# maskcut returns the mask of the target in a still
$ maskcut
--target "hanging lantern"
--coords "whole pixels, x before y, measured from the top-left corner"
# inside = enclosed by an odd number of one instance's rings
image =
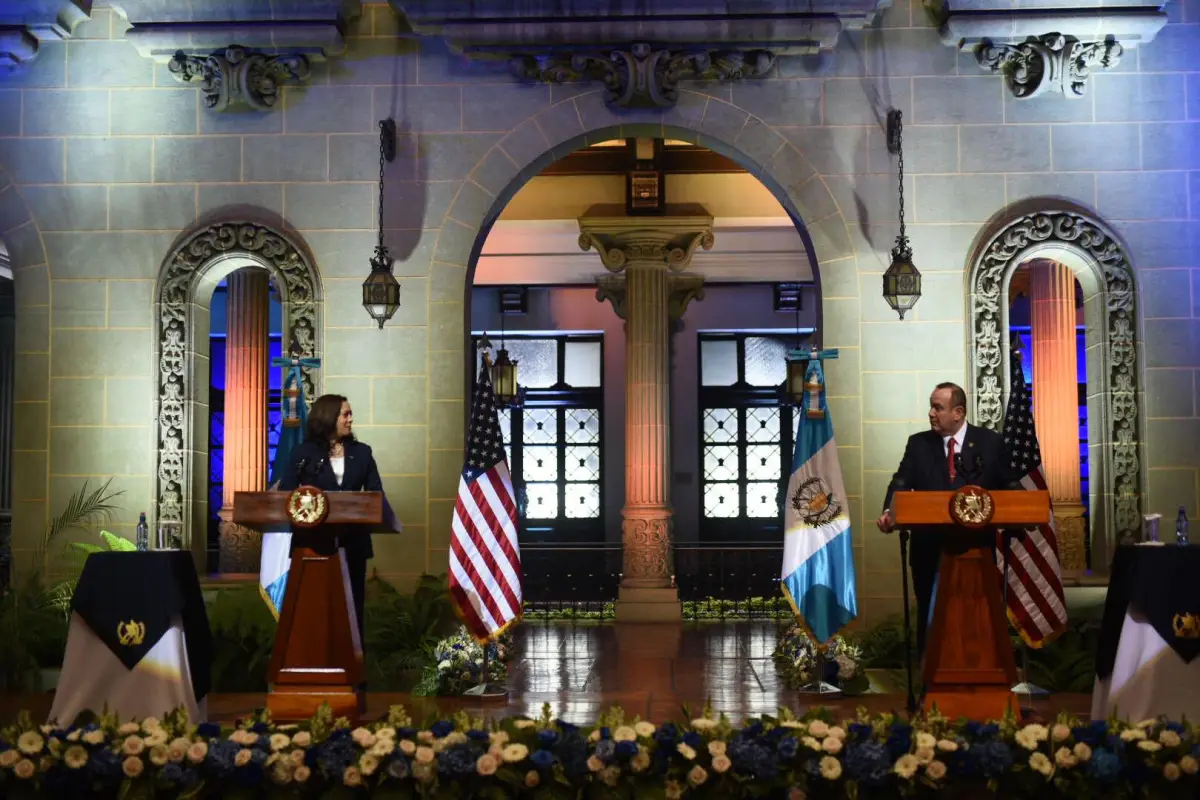
[[[888,114],[888,148],[891,153],[898,156],[899,176],[899,215],[900,231],[891,253],[892,261],[883,278],[883,296],[888,303],[899,315],[902,321],[906,312],[914,306],[921,295],[921,275],[913,262],[912,249],[906,234],[904,211],[904,166],[902,146],[902,114],[898,109],[891,109]]]
[[[384,192],[384,164],[394,160],[396,153],[396,127],[393,119],[380,120],[380,126],[378,222],[378,240],[374,255],[370,260],[371,271],[362,286],[364,308],[371,317],[377,321],[380,329],[384,328],[384,323],[393,317],[400,305],[400,285],[393,273],[394,260],[390,256],[384,243],[383,224]]]
[[[501,348],[497,353],[496,359],[491,371],[494,396],[499,404],[503,406],[510,406],[518,399],[520,392],[518,385],[518,363],[510,360],[507,349]]]
[[[400,306],[400,285],[393,274],[393,260],[388,254],[386,246],[380,244],[376,249],[375,255],[370,260],[371,272],[362,285],[363,295],[363,306],[371,317],[377,321],[381,330],[386,321],[392,318]]]
[[[804,401],[805,383],[808,361],[789,355],[787,362],[787,374],[785,386],[785,393],[792,405],[802,406]]]

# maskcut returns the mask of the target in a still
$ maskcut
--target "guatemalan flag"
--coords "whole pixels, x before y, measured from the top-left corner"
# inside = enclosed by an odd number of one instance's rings
[[[796,415],[796,442],[791,476],[784,502],[785,535],[782,588],[794,611],[818,643],[825,643],[857,615],[856,582],[848,505],[834,437],[833,425],[827,408],[821,357],[836,357],[836,350],[807,354],[809,364],[806,372],[805,402]]]
[[[290,462],[292,450],[304,440],[307,416],[306,402],[304,397],[301,368],[317,369],[321,364],[318,359],[302,358],[295,354],[272,360],[271,365],[286,368],[281,395],[282,401],[282,427],[269,479],[270,488],[275,489],[281,480],[282,473]],[[292,534],[285,525],[282,530],[263,532],[260,568],[260,592],[277,620],[283,605],[291,559],[290,550]]]

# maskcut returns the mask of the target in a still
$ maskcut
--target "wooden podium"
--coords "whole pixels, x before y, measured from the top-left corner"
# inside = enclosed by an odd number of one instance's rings
[[[322,492],[312,487],[302,487],[296,492],[236,492],[232,522],[254,528],[291,524],[293,533],[291,565],[268,672],[269,689],[267,705],[275,720],[298,721],[310,719],[324,702],[328,704],[336,717],[345,716],[356,722],[365,710],[365,700],[359,687],[363,679],[363,654],[344,554],[334,546],[336,535],[366,535],[383,520],[383,494],[379,492]],[[318,523],[302,528],[292,495],[306,493],[308,497],[322,496],[327,506]]]
[[[950,718],[964,717],[975,720],[998,719],[1015,706],[1012,688],[1017,679],[1003,594],[1003,587],[993,553],[997,528],[1023,529],[1046,523],[1050,516],[1049,492],[1016,490],[990,492],[975,485],[952,491],[897,491],[893,496],[892,511],[897,528],[942,526],[940,534],[942,553],[933,606],[933,620],[927,638],[923,672],[926,711],[936,704],[939,713]]]

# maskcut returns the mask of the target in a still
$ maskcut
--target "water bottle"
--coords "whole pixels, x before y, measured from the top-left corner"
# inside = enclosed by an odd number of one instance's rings
[[[140,512],[139,521],[136,530],[136,549],[141,552],[148,551],[149,547],[148,528],[145,512]]]
[[[1180,505],[1176,523],[1176,544],[1185,546],[1190,544],[1188,533],[1188,521],[1184,506]]]

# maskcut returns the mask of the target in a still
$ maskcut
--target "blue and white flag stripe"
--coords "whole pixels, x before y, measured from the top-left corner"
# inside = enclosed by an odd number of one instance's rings
[[[797,436],[792,473],[784,503],[785,536],[782,587],[794,610],[818,643],[825,643],[857,616],[856,582],[849,511],[833,433],[833,426],[827,408],[822,418],[810,418],[802,407],[797,414]]]

